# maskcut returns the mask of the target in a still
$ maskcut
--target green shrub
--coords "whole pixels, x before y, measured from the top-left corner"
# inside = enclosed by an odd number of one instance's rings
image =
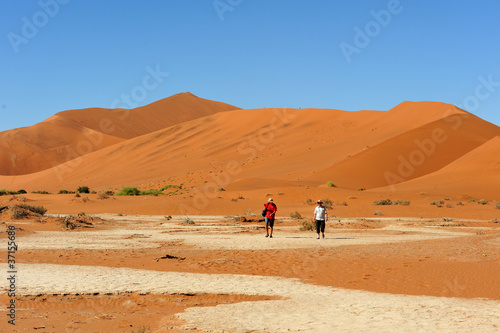
[[[90,193],[90,191],[89,187],[85,186],[81,186],[77,189],[78,193]]]
[[[0,196],[7,195],[14,195],[19,193],[15,191],[10,191],[3,189],[1,190],[0,191]]]
[[[60,194],[74,194],[75,192],[76,191],[61,190],[57,193]]]
[[[367,189],[365,188],[362,188],[358,189],[358,191],[364,191]]]
[[[302,218],[301,214],[297,211],[296,211],[292,213],[290,213],[290,217],[296,219],[300,219]]]
[[[328,188],[329,187],[337,187],[333,182],[329,181],[327,183]]]
[[[19,194],[26,194],[27,193],[24,189],[22,189],[16,192]]]
[[[141,191],[140,191],[139,195],[150,195],[157,196],[165,193],[162,192],[162,191],[154,189],[149,189],[151,190]]]
[[[182,186],[178,185],[167,185],[163,187],[159,190],[162,191],[163,191],[170,188],[175,188],[182,189]]]
[[[49,192],[41,190],[37,191],[33,191],[30,193],[39,194],[50,194]]]
[[[479,200],[477,203],[483,205],[489,204],[488,203],[488,201],[484,199]]]
[[[141,194],[141,191],[134,187],[123,187],[122,189],[118,191],[115,195],[118,196],[137,196]]]
[[[301,220],[301,225],[299,229],[299,230],[304,231],[309,231],[314,230],[314,224],[312,219]]]
[[[382,199],[374,201],[373,205],[391,205],[393,204],[391,200],[389,199]]]

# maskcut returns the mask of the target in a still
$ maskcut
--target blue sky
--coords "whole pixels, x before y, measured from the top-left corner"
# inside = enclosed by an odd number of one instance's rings
[[[399,0],[369,1],[260,0],[154,1],[108,0],[42,0],[38,1],[0,0],[0,131],[34,124],[60,111],[81,108],[144,105],[180,92],[189,91],[200,97],[225,102],[243,108],[280,107],[301,108],[311,107],[350,110],[387,110],[404,101],[439,101],[461,106],[486,120],[500,125],[500,2],[495,0],[471,1]],[[132,96],[125,103],[124,95]]]

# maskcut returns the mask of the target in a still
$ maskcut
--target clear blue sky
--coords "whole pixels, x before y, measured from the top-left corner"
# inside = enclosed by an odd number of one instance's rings
[[[463,106],[484,119],[500,126],[500,0],[471,1],[397,0],[370,1],[270,0],[145,1],[117,0],[100,1],[92,0],[0,0],[0,131],[34,124],[60,111],[77,108],[123,106],[122,95],[132,95],[129,105],[144,105],[180,92],[190,91],[200,97],[229,103],[242,108],[281,107],[312,107],[348,110],[388,110],[403,101],[439,101]]]

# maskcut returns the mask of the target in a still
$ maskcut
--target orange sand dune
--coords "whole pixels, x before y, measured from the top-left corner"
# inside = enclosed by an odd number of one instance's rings
[[[130,110],[124,109],[111,109],[93,108],[60,112],[44,121],[33,126],[7,131],[0,133],[0,174],[7,175],[19,175],[32,173],[46,169],[128,139],[156,131],[163,128],[208,115],[223,111],[233,110],[238,108],[227,104],[199,98],[189,93],[181,93],[145,106]]]
[[[330,180],[339,187],[348,189],[373,188],[405,182],[437,171],[452,163],[461,164],[466,170],[471,160],[462,157],[500,134],[500,128],[451,105],[431,102],[405,102],[387,112],[375,111],[350,112],[326,109],[269,109],[237,110],[222,112],[180,123],[170,127],[123,141],[47,170],[24,176],[0,176],[0,188],[55,191],[59,189],[71,189],[85,185],[97,190],[114,189],[129,186],[160,188],[162,184],[179,183],[195,188],[212,184],[212,191],[222,186],[234,191],[246,191],[259,188],[323,186]],[[469,180],[461,179],[464,184],[476,185],[473,174]],[[196,98],[191,95],[177,95],[171,98]],[[87,119],[85,126],[92,126]]]
[[[29,127],[0,132],[0,174],[7,175],[17,175],[28,174],[50,168],[80,156],[123,141],[122,139],[87,128],[56,115],[44,121]]]
[[[438,170],[485,143],[492,138],[500,134],[500,128],[468,113],[457,113],[424,124],[394,136],[374,146],[367,145],[365,149],[359,153],[321,171],[308,178],[313,180],[330,179],[339,186],[352,189],[381,187],[402,182],[425,175]],[[450,106],[445,104],[437,103],[421,103],[421,108],[425,111],[428,107],[433,109],[435,114],[445,115]],[[421,109],[415,108],[412,113],[404,112],[411,119],[413,115],[419,113]],[[426,117],[425,113],[422,118]]]
[[[399,192],[431,191],[435,193],[456,193],[473,196],[477,199],[485,198],[496,199],[500,198],[500,136],[496,136],[487,142],[466,154],[460,158],[439,170],[407,182],[399,184],[393,186],[392,190]],[[384,191],[388,189],[386,189],[376,189]]]

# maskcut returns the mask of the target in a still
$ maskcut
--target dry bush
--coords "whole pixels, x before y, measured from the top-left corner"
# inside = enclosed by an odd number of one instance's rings
[[[99,193],[98,199],[105,200],[103,199],[108,199],[109,197],[108,193],[104,192],[103,193]]]
[[[301,214],[297,211],[296,211],[292,213],[290,213],[290,217],[296,219],[302,219],[302,218]]]
[[[64,228],[72,230],[78,228],[92,228],[94,223],[90,222],[94,220],[93,216],[89,216],[82,212],[75,217],[73,215],[67,216],[63,218],[60,218],[60,220],[63,224]]]
[[[374,201],[373,205],[391,205],[393,204],[391,200],[389,199],[382,199]]]
[[[322,202],[324,207],[329,209],[333,208],[333,203],[331,199],[327,198],[323,199],[321,199]]]
[[[11,211],[11,218],[14,219],[24,219],[29,217],[29,212],[28,210],[17,207],[14,207]]]
[[[301,220],[301,225],[299,229],[299,230],[304,231],[310,231],[314,230],[314,221],[311,219]]]

